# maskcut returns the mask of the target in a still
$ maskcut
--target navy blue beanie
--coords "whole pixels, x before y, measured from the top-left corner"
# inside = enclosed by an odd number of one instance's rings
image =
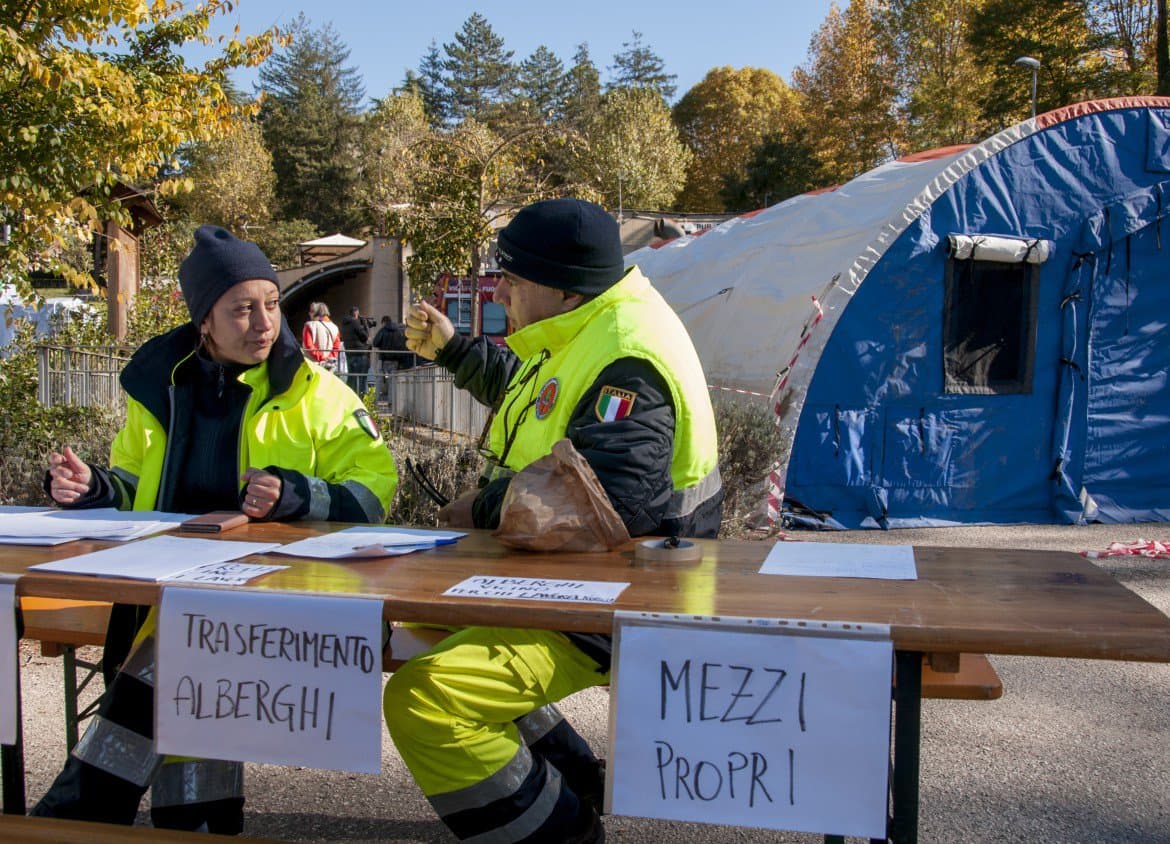
[[[527,280],[549,287],[586,295],[599,295],[617,282],[625,271],[619,228],[613,217],[597,204],[573,198],[562,198],[537,202],[522,208],[498,235],[497,261],[501,269]]]
[[[195,246],[182,262],[179,269],[180,287],[194,326],[200,326],[217,300],[232,287],[240,282],[259,279],[269,280],[280,287],[272,264],[255,243],[239,239],[222,227],[203,224],[194,233]]]

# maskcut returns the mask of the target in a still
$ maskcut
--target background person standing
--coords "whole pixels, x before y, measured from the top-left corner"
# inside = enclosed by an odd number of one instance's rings
[[[373,320],[363,317],[358,306],[354,305],[350,309],[349,314],[343,318],[341,325],[341,339],[345,347],[348,372],[346,379],[352,388],[361,396],[366,390],[370,364],[369,355],[369,330],[374,324]]]

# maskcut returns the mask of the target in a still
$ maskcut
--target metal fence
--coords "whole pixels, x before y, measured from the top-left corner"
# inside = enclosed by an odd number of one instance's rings
[[[466,391],[455,387],[454,376],[439,366],[428,365],[417,368],[372,376],[377,379],[379,403],[391,415],[433,430],[475,438],[481,433],[488,419],[489,409],[477,401]]]
[[[127,351],[117,346],[71,347],[51,345],[42,345],[37,347],[38,375],[38,400],[44,406],[98,406],[114,409],[125,409],[125,396],[119,385],[118,375],[129,358]]]
[[[421,429],[418,433],[432,432],[477,438],[486,423],[488,410],[466,392],[455,387],[453,375],[440,367],[431,365],[382,373],[376,360],[367,380],[360,384],[353,375],[350,382],[356,389],[364,385],[374,386],[379,409]],[[125,393],[119,388],[118,375],[130,356],[120,347],[72,347],[43,345],[38,347],[38,400],[45,406],[100,406],[112,409],[125,410]]]

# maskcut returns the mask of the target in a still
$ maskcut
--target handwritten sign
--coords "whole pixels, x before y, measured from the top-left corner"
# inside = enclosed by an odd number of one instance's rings
[[[629,582],[586,581],[473,575],[446,590],[443,594],[449,596],[461,596],[499,600],[526,600],[613,604],[622,591],[628,586]]]
[[[649,624],[618,613],[614,681],[615,704],[611,710],[608,800],[614,814],[874,838],[885,838],[893,648],[886,627],[868,625],[880,638],[787,634],[775,627],[751,631],[708,622]]]
[[[225,585],[241,585],[262,575],[289,568],[282,565],[267,565],[232,562],[212,563],[197,567],[165,578],[166,582],[180,582]]]
[[[10,583],[0,583],[0,744],[12,745],[16,743],[17,733],[18,686],[15,585]]]
[[[169,587],[164,589],[160,605],[156,681],[156,743],[160,753],[375,773],[381,768],[381,602],[369,599],[242,592],[201,588]]]

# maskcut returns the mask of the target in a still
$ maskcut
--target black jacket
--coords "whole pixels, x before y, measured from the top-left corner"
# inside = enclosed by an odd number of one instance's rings
[[[340,326],[340,336],[346,350],[360,351],[369,349],[369,329],[365,318],[348,315],[342,319]]]

